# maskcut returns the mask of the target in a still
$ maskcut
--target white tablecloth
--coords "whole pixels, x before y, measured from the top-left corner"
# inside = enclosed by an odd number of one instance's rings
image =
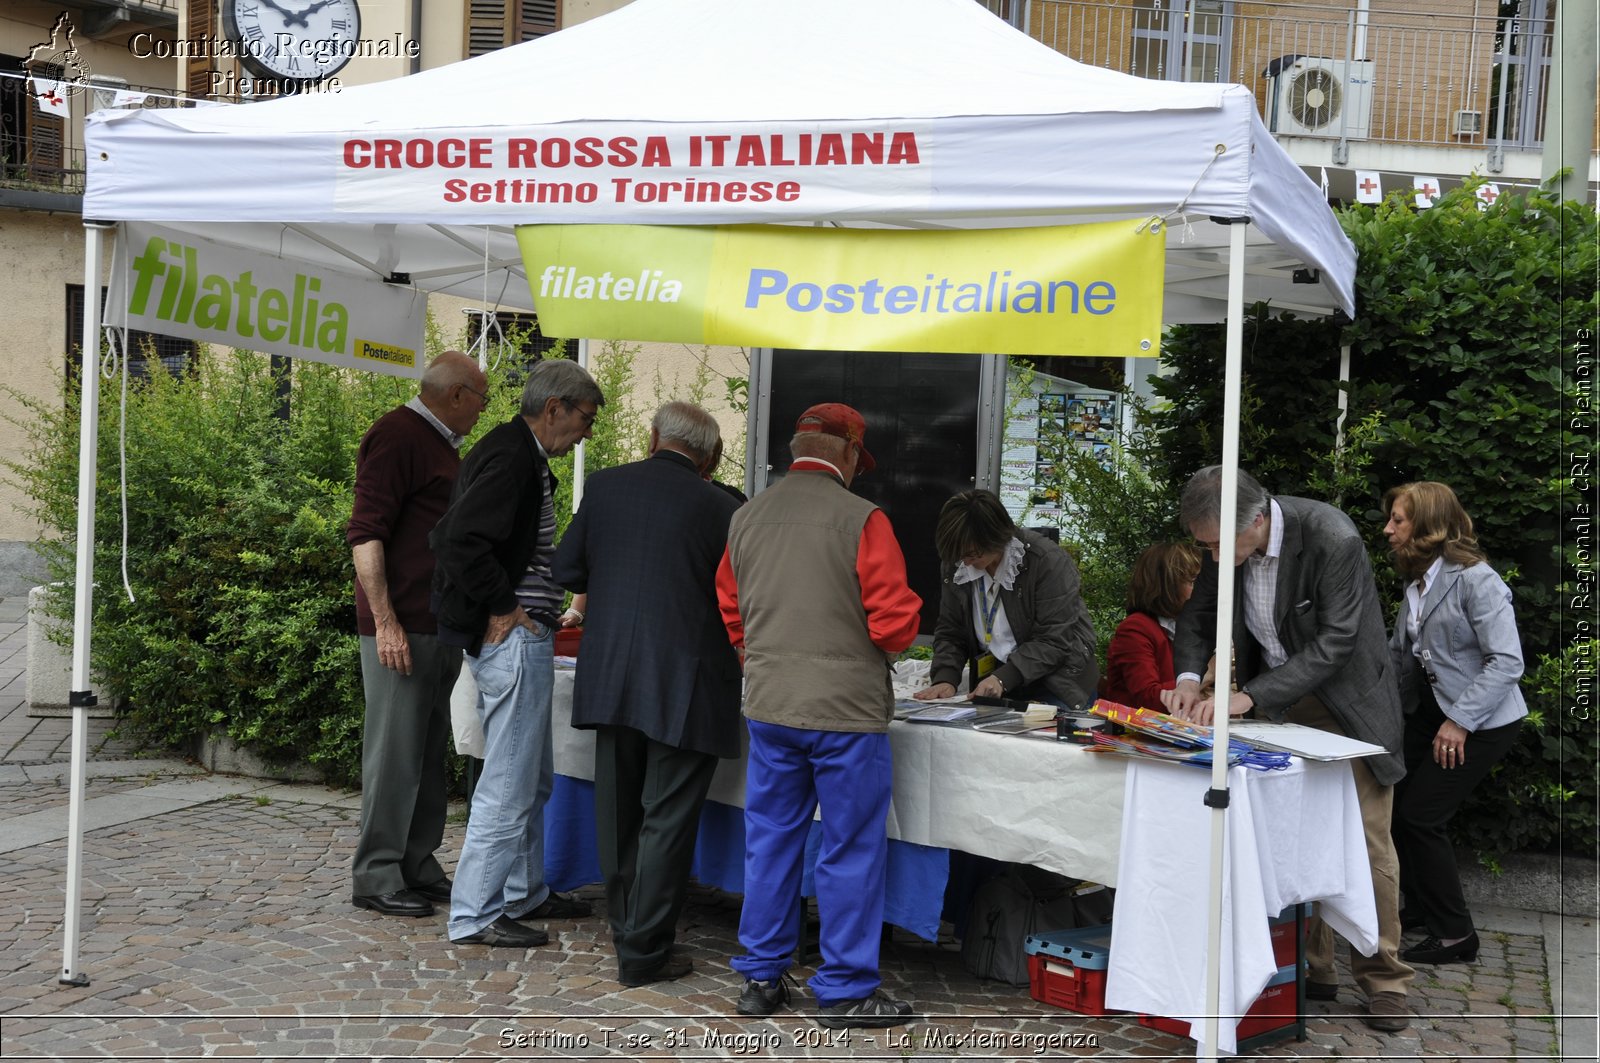
[[[1258,772],[1236,766],[1229,773],[1230,801],[1227,815],[1219,1014],[1236,1015],[1248,1008],[1276,971],[1267,920],[1291,904],[1321,900],[1323,918],[1366,956],[1377,947],[1377,921],[1363,829],[1349,762],[1306,762],[1296,759],[1286,771]],[[1127,764],[1117,900],[1106,989],[1107,1007],[1191,1020],[1191,1036],[1203,1036],[1209,882],[1211,810],[1201,803],[1211,775],[1188,766],[1132,761]],[[1219,1023],[1219,1054],[1230,1055],[1236,1050],[1235,1020],[1224,1017]]]
[[[890,838],[1038,866],[1079,879],[1115,885],[1118,873],[1117,855],[1122,823],[1124,761],[1090,754],[1071,744],[901,721],[890,726],[894,779],[888,830]],[[570,727],[573,671],[557,668],[553,713],[554,762],[557,773],[577,778],[593,779],[593,732]],[[743,808],[745,757],[720,761],[709,795],[711,800]]]

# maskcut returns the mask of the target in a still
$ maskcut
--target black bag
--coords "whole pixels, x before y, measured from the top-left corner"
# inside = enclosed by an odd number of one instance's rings
[[[1030,982],[1024,943],[1031,933],[1098,925],[1111,921],[1112,891],[1104,886],[1088,884],[1027,865],[1007,864],[1004,869],[979,887],[974,893],[961,953],[964,968],[978,977],[1024,986]]]

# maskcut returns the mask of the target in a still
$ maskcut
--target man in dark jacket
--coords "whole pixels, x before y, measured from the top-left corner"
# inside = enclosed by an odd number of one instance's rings
[[[441,643],[463,648],[480,692],[479,710],[485,738],[484,767],[476,788],[452,894],[448,934],[454,942],[525,948],[546,944],[547,932],[518,923],[519,919],[569,918],[590,913],[589,905],[551,892],[543,879],[543,810],[553,785],[551,718],[554,631],[563,594],[550,575],[555,525],[553,498],[556,482],[546,462],[569,452],[590,430],[604,397],[588,373],[574,362],[556,359],[536,363],[523,390],[520,415],[486,434],[463,462],[450,506],[429,538],[437,560],[432,600]]]
[[[1351,951],[1351,971],[1367,998],[1366,1025],[1393,1033],[1408,1027],[1407,990],[1415,972],[1397,955],[1400,932],[1397,860],[1390,832],[1393,786],[1405,773],[1400,753],[1403,725],[1399,691],[1387,644],[1387,633],[1364,540],[1346,515],[1326,503],[1288,496],[1270,496],[1248,472],[1238,472],[1235,551],[1228,567],[1236,573],[1233,641],[1238,689],[1225,700],[1201,698],[1198,684],[1214,646],[1218,601],[1221,468],[1215,465],[1194,474],[1180,499],[1180,521],[1210,555],[1178,620],[1173,649],[1177,685],[1161,695],[1170,712],[1209,725],[1219,711],[1236,716],[1252,709],[1274,720],[1287,720],[1383,746],[1390,753],[1351,762],[1364,825],[1379,926],[1378,950],[1370,958]],[[1317,918],[1310,929],[1308,999],[1334,1000],[1338,991],[1331,929]]]
[[[569,590],[588,594],[585,633],[577,668],[572,723],[596,731],[594,779],[598,850],[621,983],[633,986],[678,978],[693,969],[689,958],[670,952],[686,891],[701,811],[718,758],[740,754],[740,668],[718,611],[715,577],[737,501],[700,478],[719,440],[718,424],[708,412],[687,402],[670,402],[659,408],[652,422],[649,459],[594,473],[585,486],[583,501],[556,553],[554,579]]]

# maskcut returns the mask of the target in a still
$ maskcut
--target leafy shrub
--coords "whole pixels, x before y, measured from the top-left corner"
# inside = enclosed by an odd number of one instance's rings
[[[118,585],[123,558],[119,482],[120,389],[114,381],[101,391],[96,530],[96,589],[92,647],[95,675],[121,707],[122,722],[149,744],[187,750],[198,737],[216,729],[271,762],[305,761],[337,782],[359,779],[363,708],[350,553],[344,537],[352,505],[355,453],[367,425],[416,393],[414,382],[305,362],[294,366],[289,418],[278,418],[277,383],[259,354],[202,354],[195,372],[175,378],[157,370],[126,395],[127,569],[133,600]],[[40,542],[52,578],[68,589],[52,597],[52,612],[70,619],[75,566],[79,389],[70,387],[57,404],[13,393],[35,449],[5,464],[10,480],[34,499],[33,515],[59,535]],[[642,455],[638,415],[627,400],[633,371],[630,351],[609,348],[595,359],[594,374],[612,400],[597,419],[589,451],[590,470]],[[521,368],[505,365],[490,372],[490,403],[467,445],[517,413]],[[554,463],[563,485],[557,508],[562,526],[570,515],[571,455]]]
[[[1451,483],[1473,518],[1481,542],[1512,589],[1527,662],[1541,662],[1523,682],[1534,720],[1500,774],[1509,784],[1483,787],[1455,821],[1460,838],[1492,856],[1516,846],[1565,844],[1585,853],[1594,853],[1593,783],[1571,785],[1572,765],[1593,764],[1593,726],[1571,718],[1567,681],[1554,678],[1572,652],[1563,634],[1579,559],[1560,535],[1579,497],[1565,457],[1590,452],[1579,427],[1592,425],[1592,400],[1568,350],[1597,319],[1595,208],[1540,193],[1507,195],[1481,210],[1470,187],[1449,193],[1431,210],[1416,211],[1404,197],[1344,210],[1339,218],[1358,251],[1356,318],[1344,326],[1272,315],[1266,306],[1255,307],[1245,328],[1240,461],[1272,491],[1320,497],[1341,507],[1367,535],[1380,592],[1392,604],[1400,592],[1382,535],[1381,495],[1390,486],[1416,479]],[[1220,325],[1173,328],[1162,346],[1166,375],[1154,386],[1172,406],[1154,415],[1155,446],[1148,462],[1156,477],[1176,485],[1220,456],[1223,331]],[[1339,343],[1353,347],[1344,447],[1334,446]]]
[[[1543,655],[1522,681],[1530,710],[1515,746],[1468,798],[1451,826],[1458,846],[1478,852],[1491,865],[1500,854],[1519,849],[1555,850],[1559,848],[1592,856],[1597,829],[1597,765],[1600,761],[1600,729],[1597,725],[1594,680],[1600,639],[1577,639],[1559,655]]]

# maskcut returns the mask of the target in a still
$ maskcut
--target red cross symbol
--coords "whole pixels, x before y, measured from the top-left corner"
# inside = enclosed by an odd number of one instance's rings
[[[1426,182],[1419,187],[1419,193],[1425,197],[1430,198],[1435,198],[1438,194],[1439,190],[1437,186],[1430,182]]]
[[[47,102],[54,106],[59,106],[64,102],[63,98],[53,91],[44,97]]]
[[[1366,178],[1360,184],[1361,191],[1369,195],[1376,191],[1380,186],[1370,178]]]
[[[1477,192],[1478,197],[1486,203],[1491,205],[1498,197],[1499,193],[1494,189],[1489,186],[1480,186]]]

